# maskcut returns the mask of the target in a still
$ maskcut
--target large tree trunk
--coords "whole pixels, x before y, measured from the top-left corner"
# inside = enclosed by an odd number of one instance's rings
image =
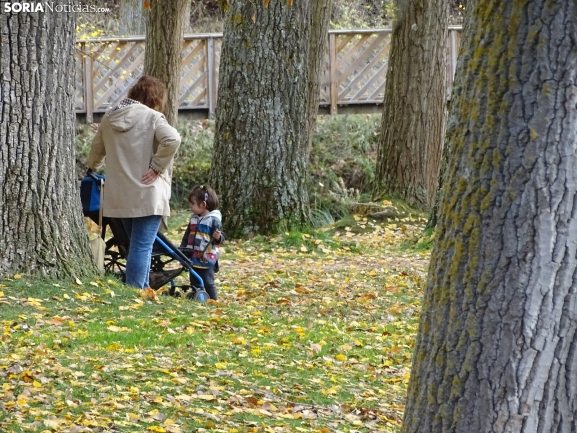
[[[143,0],[120,0],[119,17],[120,15],[119,31],[121,36],[145,35],[146,23],[147,19],[143,5]]]
[[[494,1],[475,2],[462,51],[463,60],[457,74],[464,74],[464,82],[454,90],[447,139],[453,153],[445,186],[414,358],[405,413],[405,432],[577,432],[577,423],[577,21],[577,1],[551,2],[544,0],[512,2]]]
[[[75,61],[74,54],[75,14],[50,12],[24,13],[7,13],[3,11],[0,15],[0,27],[2,31],[0,57],[1,109],[0,116],[0,277],[17,272],[33,273],[61,277],[72,275],[80,276],[95,271],[79,199],[79,186],[76,178],[74,138],[75,130],[75,115],[73,106]]]
[[[311,28],[308,67],[309,65],[308,80],[308,87],[307,110],[309,118],[309,132],[307,152],[307,162],[310,152],[312,135],[315,127],[320,101],[320,75],[324,68],[326,59],[326,50],[328,42],[327,35],[330,21],[332,6],[332,0],[315,0],[311,6]]]
[[[160,79],[167,86],[167,102],[164,110],[164,114],[169,124],[175,126],[178,118],[178,114],[183,42],[185,23],[188,22],[190,11],[190,0],[153,1],[150,2],[151,8],[148,14],[148,19],[146,27],[146,45],[144,67],[144,73]]]
[[[239,0],[231,3],[226,15],[219,78],[219,92],[216,116],[215,141],[211,173],[211,182],[222,200],[223,222],[229,235],[238,236],[248,233],[271,233],[303,224],[308,219],[308,200],[305,183],[309,117],[307,113],[310,18],[310,2],[294,2],[292,7],[282,0],[271,0],[266,8],[263,3]]]
[[[447,3],[443,0],[399,0],[398,18],[394,24],[384,98],[384,108],[373,196],[377,198],[387,195],[401,197],[414,206],[427,209],[432,205],[436,190],[445,126],[446,84],[446,55],[448,12]]]

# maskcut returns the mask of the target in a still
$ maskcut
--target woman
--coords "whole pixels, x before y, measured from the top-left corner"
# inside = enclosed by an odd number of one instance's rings
[[[103,205],[103,214],[107,217],[120,218],[130,239],[130,244],[126,267],[126,284],[142,289],[149,287],[149,275],[152,247],[163,216],[170,216],[169,204],[173,158],[182,140],[176,129],[169,125],[161,113],[166,102],[166,88],[160,80],[149,76],[142,76],[129,91],[127,97],[105,114],[93,141],[87,164],[94,172],[102,165],[106,156],[106,183]]]

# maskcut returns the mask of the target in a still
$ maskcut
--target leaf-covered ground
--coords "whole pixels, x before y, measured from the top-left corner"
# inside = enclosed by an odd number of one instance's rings
[[[0,323],[3,327],[0,345],[0,432],[318,432],[399,432],[429,252],[406,247],[407,242],[415,245],[422,233],[424,220],[411,217],[384,225],[355,216],[348,227],[282,235],[275,238],[258,238],[225,244],[218,281],[220,301],[203,304],[160,295],[158,302],[141,298],[140,293],[108,277],[92,281],[37,281],[20,274],[0,281]],[[170,236],[176,241],[183,231],[184,216],[174,221]]]

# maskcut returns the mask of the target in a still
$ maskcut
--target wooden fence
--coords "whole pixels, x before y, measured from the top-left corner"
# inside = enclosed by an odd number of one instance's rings
[[[391,29],[376,30],[329,30],[325,66],[321,76],[321,95],[320,106],[329,108],[331,114],[337,114],[339,107],[355,105],[362,106],[382,104],[391,38]],[[143,37],[116,39],[86,40],[77,41],[76,60],[76,82],[75,107],[77,114],[84,114],[88,123],[92,122],[94,113],[102,113],[124,97],[135,80],[141,75],[144,62],[145,41]],[[210,117],[214,117],[218,87],[218,69],[223,34],[186,35],[183,47],[183,63],[180,87],[180,110],[200,110]],[[449,27],[447,65],[448,73],[448,98],[451,90],[456,63],[461,31],[461,27]]]

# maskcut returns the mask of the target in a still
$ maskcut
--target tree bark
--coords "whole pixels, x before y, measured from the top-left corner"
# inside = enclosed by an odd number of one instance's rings
[[[463,58],[457,73],[464,77],[454,92],[446,139],[453,151],[445,186],[414,356],[404,422],[405,432],[577,432],[577,129],[577,1],[551,2],[544,0],[510,2],[492,1],[474,3],[462,51]]]
[[[428,220],[426,226],[427,229],[434,229],[437,224],[439,216],[439,208],[442,201],[442,196],[443,186],[448,175],[449,167],[453,151],[445,135],[444,139],[440,164],[437,187],[433,201],[433,205],[430,211]],[[461,34],[461,47],[465,46],[467,37],[472,33],[468,29],[469,21],[465,17],[463,25],[463,30]],[[463,74],[458,75],[456,74],[453,81],[453,91],[451,97],[452,100],[455,94],[455,88],[459,88],[463,86],[464,81],[466,78]],[[462,66],[463,56],[458,56],[457,61],[456,70],[461,70]],[[456,120],[447,116],[447,121],[450,123]],[[466,9],[466,16],[470,15],[471,8]],[[448,102],[447,107],[449,113],[450,111],[451,101]]]
[[[57,277],[88,275],[95,271],[79,199],[79,188],[75,171],[75,114],[73,106],[75,61],[74,56],[75,14],[50,12],[24,13],[5,13],[0,14],[1,43],[0,61],[1,106],[0,119],[0,271],[0,276],[8,276],[14,273],[32,273]]]
[[[268,234],[304,224],[308,219],[308,199],[305,186],[309,117],[307,113],[310,21],[311,2],[294,2],[292,6],[281,0],[273,0],[265,7],[264,2],[238,1],[231,3],[226,15],[219,75],[219,93],[216,114],[215,141],[210,180],[222,199],[223,225],[230,236],[241,236],[250,233]]]
[[[320,100],[320,88],[321,72],[324,68],[326,59],[326,52],[328,41],[327,37],[332,9],[332,0],[315,0],[311,6],[311,17],[309,55],[309,61],[307,111],[309,118],[309,129],[307,153],[307,161],[308,163],[310,153],[312,136],[317,118]]]
[[[120,19],[119,31],[121,36],[146,35],[146,23],[147,19],[143,5],[143,0],[121,0],[120,3],[119,13]]]
[[[447,3],[442,0],[399,0],[398,5],[398,17],[393,30],[384,99],[384,108],[373,195],[376,200],[384,195],[401,197],[410,204],[427,210],[433,203],[436,190],[445,126],[446,84],[446,56],[448,13]]]
[[[152,0],[146,27],[146,45],[144,65],[144,74],[153,76],[161,80],[167,86],[167,102],[163,113],[170,125],[175,126],[177,122],[178,116],[183,41],[185,24],[189,20],[190,10],[190,0],[178,0],[164,1]]]

